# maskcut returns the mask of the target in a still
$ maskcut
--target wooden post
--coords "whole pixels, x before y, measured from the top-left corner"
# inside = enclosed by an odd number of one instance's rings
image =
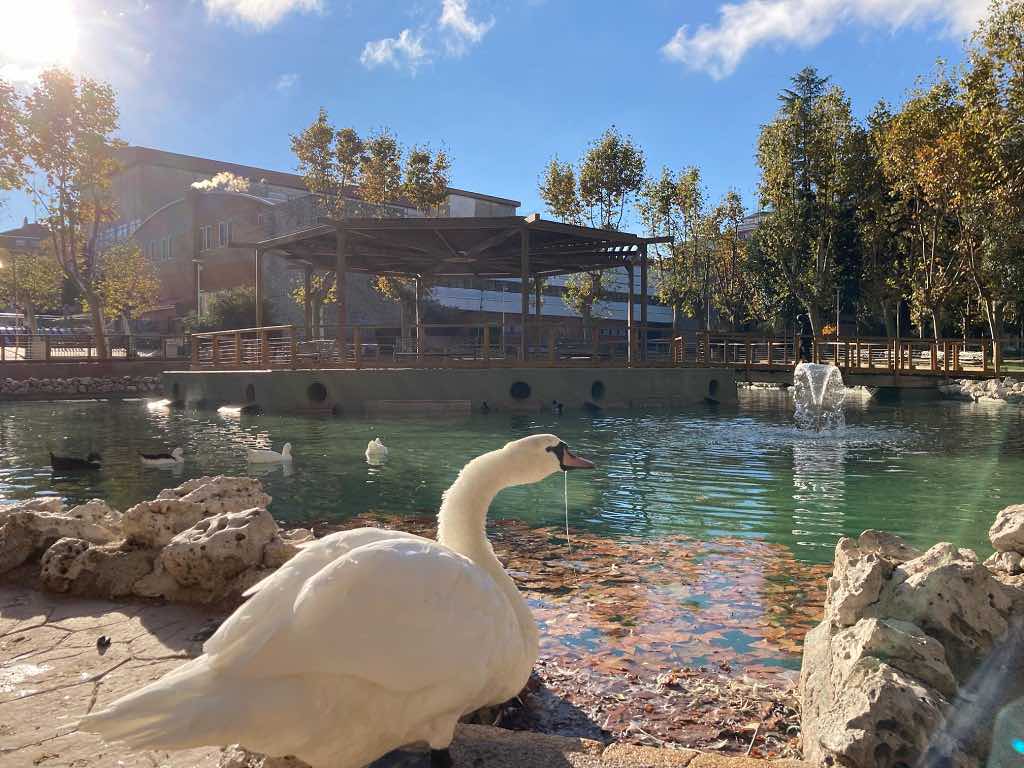
[[[930,342],[931,364],[931,370],[934,372],[938,370],[938,342]]]
[[[538,320],[538,324],[540,323],[540,319],[542,315],[542,282],[539,277],[535,281],[535,315]]]
[[[243,364],[242,354],[243,356],[241,335],[237,330],[234,334],[235,366],[237,368],[241,368]]]
[[[988,347],[983,341],[981,345],[982,355],[982,368],[983,372],[987,372],[989,369],[989,364]]]
[[[521,323],[520,354],[520,362],[525,363],[527,358],[528,340],[529,294],[529,286],[530,264],[529,259],[530,237],[529,229],[524,226],[521,230]]]
[[[256,319],[256,327],[262,327],[264,323],[263,309],[263,305],[265,297],[264,292],[262,262],[262,255],[260,249],[255,249],[254,253],[255,285]]]
[[[704,364],[709,367],[711,363],[711,353],[710,336],[710,332],[706,331],[704,333]]]
[[[746,343],[745,358],[746,356],[746,366],[749,370],[751,364],[752,346],[751,342],[748,340]]]
[[[293,370],[297,367],[298,355],[298,344],[295,326],[290,324],[289,328],[290,340],[290,354],[291,360],[290,365]]]
[[[220,361],[220,338],[219,334],[214,334],[212,338],[212,362],[214,369],[218,369]]]
[[[337,328],[335,345],[339,361],[343,361],[345,357],[345,337],[347,318],[346,287],[347,261],[347,231],[339,226],[336,230],[336,261],[335,265],[336,279]]]
[[[313,317],[311,296],[312,288],[312,266],[306,265],[304,271],[304,324],[305,338],[307,342],[313,340]]]
[[[353,326],[352,331],[353,337],[354,365],[356,369],[361,368],[361,347],[360,328],[357,326]]]
[[[550,363],[554,364],[556,361],[556,328],[551,326],[548,330],[548,358]]]
[[[485,361],[489,360],[490,354],[490,324],[484,323],[482,335],[482,357]]]
[[[47,334],[44,338],[44,357],[45,361],[49,362],[51,358],[50,338]],[[27,349],[31,352],[32,344],[31,338],[30,336]]]
[[[200,338],[194,334],[190,335],[191,349],[191,364],[193,368],[199,368],[199,352]]]
[[[414,300],[415,304],[414,311],[416,350],[417,362],[422,361],[425,346],[424,341],[424,330],[422,324],[422,300],[423,296],[422,281],[419,275],[414,280]]]
[[[627,300],[626,317],[627,337],[627,362],[631,364],[635,361],[634,343],[635,315],[634,306],[635,299],[634,290],[634,266],[631,261],[627,263]]]
[[[649,301],[647,244],[643,243],[640,248],[640,360],[646,360],[648,353],[648,305]]]
[[[994,370],[997,374],[1001,372],[1002,364],[1002,341],[997,339],[993,341],[993,364]]]
[[[265,367],[270,368],[269,349],[269,343],[268,332],[264,329],[259,329],[259,358],[258,363]]]

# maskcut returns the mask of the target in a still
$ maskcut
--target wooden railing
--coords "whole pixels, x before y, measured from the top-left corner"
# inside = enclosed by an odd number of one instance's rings
[[[692,347],[680,344],[674,359],[681,363],[689,362],[703,366],[743,368],[790,368],[800,361],[835,364],[843,370],[859,373],[879,373],[953,375],[959,373],[984,374],[999,374],[1002,370],[1001,342],[984,339],[940,339],[846,338],[820,337],[812,339],[769,337],[746,334],[722,334],[699,332]]]
[[[904,373],[950,375],[962,373],[999,374],[999,346],[987,340],[938,340],[859,338],[854,339],[774,337],[745,334],[699,332],[693,335],[643,340],[634,332],[632,342],[626,337],[597,337],[584,341],[570,337],[564,328],[555,325],[529,329],[525,346],[519,334],[506,333],[496,324],[464,325],[422,325],[407,336],[385,326],[349,326],[343,338],[304,338],[296,326],[288,325],[194,334],[191,343],[193,369],[393,368],[427,367],[458,368],[515,366],[548,367],[596,366],[611,367],[708,367],[773,370],[791,369],[801,360],[834,363],[845,371],[861,373]]]

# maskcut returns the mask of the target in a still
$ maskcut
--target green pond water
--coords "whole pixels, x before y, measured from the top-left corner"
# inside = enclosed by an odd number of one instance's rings
[[[599,415],[477,415],[461,421],[418,419],[371,420],[273,416],[247,417],[216,412],[172,411],[148,401],[0,403],[0,501],[57,493],[72,503],[99,496],[121,509],[196,475],[257,474],[273,498],[274,517],[298,523],[341,519],[367,512],[407,515],[433,514],[443,491],[468,460],[511,439],[537,432],[554,432],[599,468],[568,476],[570,525],[609,537],[682,533],[703,539],[727,536],[751,537],[787,547],[802,562],[827,562],[838,537],[875,527],[895,532],[922,547],[943,539],[989,554],[986,532],[997,509],[1024,501],[1024,408],[941,402],[896,406],[878,405],[854,395],[846,399],[846,429],[830,434],[812,434],[793,427],[791,402],[786,392],[744,392],[737,407],[702,406],[680,411],[624,412]],[[536,525],[564,525],[562,476],[554,476],[540,485],[503,491],[491,511],[492,518],[517,518]],[[102,471],[64,478],[50,471],[48,451],[82,456],[94,449],[103,455]],[[290,472],[278,467],[258,471],[245,462],[246,447],[279,447],[290,440],[295,460]],[[176,471],[142,467],[137,452],[184,447],[187,462]],[[391,451],[383,466],[368,466],[363,455],[367,441],[379,435]]]

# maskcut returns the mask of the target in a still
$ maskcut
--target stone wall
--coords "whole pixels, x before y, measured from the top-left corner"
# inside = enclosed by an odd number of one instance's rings
[[[983,564],[973,551],[942,542],[922,554],[894,535],[868,530],[857,539],[844,538],[837,544],[833,575],[829,581],[824,620],[806,636],[800,685],[803,755],[812,763],[860,768],[898,768],[902,766],[946,766],[966,768],[984,765],[991,751],[995,766],[1017,764],[997,761],[1001,750],[1010,749],[1010,741],[992,737],[998,715],[1024,703],[1024,574],[1024,505],[1003,509],[989,533],[997,552]]]
[[[162,393],[162,384],[160,376],[125,376],[76,376],[64,378],[30,378],[18,379],[7,377],[0,379],[0,399],[46,399],[79,398],[99,396],[139,396],[156,395]]]
[[[940,391],[944,398],[972,401],[996,401],[1017,404],[1024,404],[1024,381],[1008,377],[1001,379],[974,380],[966,379],[956,381],[939,387]]]

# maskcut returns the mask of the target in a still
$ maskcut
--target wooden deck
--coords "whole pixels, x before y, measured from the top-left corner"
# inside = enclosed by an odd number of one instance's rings
[[[191,370],[337,369],[398,368],[581,367],[708,367],[733,369],[754,380],[786,381],[800,359],[837,365],[847,378],[889,380],[907,378],[980,378],[1001,375],[1000,345],[984,339],[955,339],[821,338],[810,340],[742,334],[699,333],[670,339],[642,339],[637,328],[628,338],[598,339],[587,343],[565,340],[556,326],[541,330],[524,341],[517,335],[502,334],[499,325],[421,325],[415,336],[397,337],[392,329],[367,326],[348,327],[346,339],[305,339],[295,326],[276,326],[192,335]]]

